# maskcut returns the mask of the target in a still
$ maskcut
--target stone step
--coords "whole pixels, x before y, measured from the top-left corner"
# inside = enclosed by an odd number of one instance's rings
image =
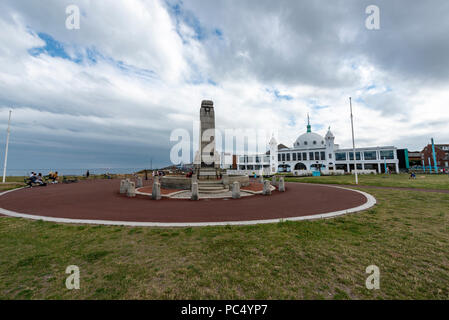
[[[223,183],[223,181],[222,180],[218,180],[214,179],[216,180],[198,180],[199,185],[219,185]]]
[[[208,194],[216,194],[226,192],[229,190],[227,189],[223,189],[209,190],[199,189],[199,193]]]
[[[199,186],[199,190],[221,190],[228,189],[223,186],[224,185],[219,186],[221,185],[217,186]]]

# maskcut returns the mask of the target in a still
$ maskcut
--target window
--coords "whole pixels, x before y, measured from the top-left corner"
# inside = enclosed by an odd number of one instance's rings
[[[383,150],[381,151],[380,152],[380,158],[382,159],[386,158],[387,159],[394,159],[394,151],[392,150]]]
[[[320,154],[321,158],[321,160],[326,160],[325,157],[325,152],[321,152]]]
[[[290,153],[287,153],[286,156],[287,160],[285,161],[290,161]]]
[[[285,158],[285,154],[282,154],[282,161],[286,161]]]
[[[315,146],[317,142],[314,140],[313,143]]]
[[[320,160],[320,152],[315,152],[315,160]]]
[[[244,156],[240,156],[239,158],[239,162],[242,163],[244,163],[245,159],[244,161]]]
[[[292,156],[292,160],[295,161],[296,161],[296,153],[293,153]]]
[[[324,141],[321,141],[321,144],[324,145]]]
[[[260,163],[260,158],[261,157],[257,156],[256,155],[255,160],[256,163]]]
[[[345,161],[346,159],[346,153],[344,152],[337,152],[339,153],[335,153],[336,157],[336,161]]]
[[[278,161],[281,161],[281,154],[278,154]]]
[[[304,145],[307,145],[308,144],[307,141],[304,141]]]
[[[328,154],[328,158],[331,159],[332,159],[332,154]]]
[[[361,154],[360,152],[356,152],[356,160],[361,160]],[[349,152],[349,158],[350,160],[354,160],[354,154],[353,152]]]
[[[367,160],[376,160],[377,158],[376,151],[365,151],[364,154],[364,159]]]
[[[309,157],[310,159],[308,160],[314,160],[314,153],[312,152],[309,153]]]
[[[305,152],[303,153],[302,154],[302,161],[307,161],[307,153]]]
[[[297,160],[299,161],[303,160],[301,158],[301,153],[297,153]]]

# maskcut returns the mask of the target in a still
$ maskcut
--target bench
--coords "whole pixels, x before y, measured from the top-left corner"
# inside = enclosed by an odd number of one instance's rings
[[[30,187],[35,186],[47,186],[47,184],[48,184],[46,179],[44,177],[43,182],[45,184],[41,184],[37,182],[32,182],[31,183],[30,178],[25,178],[24,181],[24,183]]]
[[[63,175],[63,179],[62,183],[74,183],[78,182],[78,178],[76,177],[75,177],[71,179],[69,179],[64,176]]]

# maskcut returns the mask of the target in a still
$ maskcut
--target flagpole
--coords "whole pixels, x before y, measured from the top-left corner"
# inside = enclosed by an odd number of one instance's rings
[[[349,97],[350,105],[351,126],[352,130],[352,135],[353,149],[354,165],[355,179],[355,183],[358,184],[358,176],[357,169],[356,156],[355,145],[354,132],[353,119],[352,106],[352,102],[351,97]]]
[[[6,179],[6,170],[7,166],[8,148],[9,144],[10,128],[10,123],[12,110],[9,111],[9,116],[7,132],[7,138],[6,143],[5,156],[3,174],[3,183],[5,183]]]

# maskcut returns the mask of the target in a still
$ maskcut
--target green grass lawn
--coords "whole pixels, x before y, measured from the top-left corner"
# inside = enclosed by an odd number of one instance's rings
[[[327,220],[292,222],[264,225],[191,228],[139,228],[108,226],[67,225],[5,217],[0,218],[0,299],[239,299],[449,299],[449,194],[374,189],[369,191],[378,199],[378,205],[367,211]],[[78,265],[81,273],[81,290],[65,289],[65,270],[68,265]],[[380,290],[371,291],[365,288],[366,266],[376,264],[380,269]]]
[[[449,189],[449,175],[417,175],[417,179],[410,179],[408,174],[392,174],[388,175],[382,174],[377,175],[358,175],[360,185],[370,186],[393,187],[415,188],[432,189]],[[287,178],[284,180],[292,182],[319,183],[326,184],[332,184],[355,185],[355,179],[354,175],[346,175],[342,176],[331,176],[309,177]]]

